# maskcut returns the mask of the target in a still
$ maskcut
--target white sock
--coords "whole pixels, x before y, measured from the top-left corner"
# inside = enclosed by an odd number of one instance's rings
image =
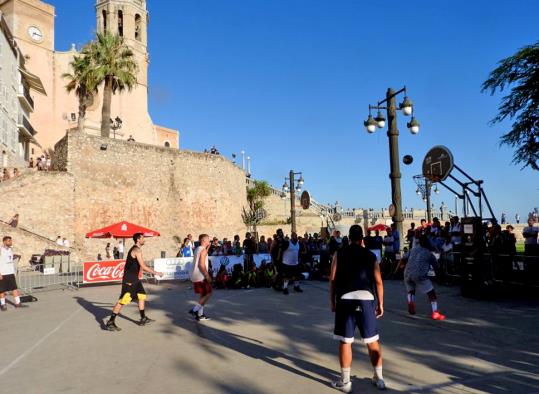
[[[294,287],[299,287],[300,284],[299,281],[294,281]]]
[[[195,313],[199,311],[202,306],[201,305],[197,303],[193,308],[194,309],[192,309],[194,313],[195,311]]]
[[[20,304],[21,303],[20,298],[21,297],[18,296],[14,297],[14,299],[16,304]]]
[[[383,370],[382,366],[378,367],[374,367],[374,373],[376,377],[380,380],[383,380],[383,375],[382,368]]]
[[[289,282],[288,280],[284,280],[283,287],[284,288],[286,289],[288,286]]]
[[[408,303],[415,302],[415,295],[409,293],[407,296]]]
[[[438,309],[437,301],[431,301],[431,307],[433,312],[436,312]]]
[[[351,381],[350,380],[351,368],[349,367],[347,368],[341,368],[341,372],[342,380],[343,383],[347,383]]]
[[[197,312],[198,316],[202,316],[204,313],[204,307],[202,306],[200,306],[199,310]]]
[[[0,305],[2,305],[2,306],[6,304],[6,301],[5,296],[4,298],[0,298]]]

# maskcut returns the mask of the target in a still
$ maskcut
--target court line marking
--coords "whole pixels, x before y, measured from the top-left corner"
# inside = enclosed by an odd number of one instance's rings
[[[9,364],[0,371],[0,377],[1,377],[15,366],[22,360],[30,354],[35,350],[51,336],[62,328],[62,326],[74,317],[78,313],[84,308],[81,307],[76,310],[71,314],[56,327],[38,341],[15,359]]]

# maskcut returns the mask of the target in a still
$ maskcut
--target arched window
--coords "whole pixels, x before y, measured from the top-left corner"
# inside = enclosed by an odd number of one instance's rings
[[[170,148],[170,146],[171,146],[169,141],[165,141],[164,146],[168,148]]]
[[[121,11],[118,11],[118,32],[119,36],[123,36],[124,31],[123,30],[123,11],[119,10]]]
[[[107,30],[107,11],[105,10],[102,11],[103,25],[103,32],[106,32]]]
[[[142,19],[140,15],[136,13],[135,18],[135,38],[136,40],[141,41],[142,37],[141,36],[141,25]]]

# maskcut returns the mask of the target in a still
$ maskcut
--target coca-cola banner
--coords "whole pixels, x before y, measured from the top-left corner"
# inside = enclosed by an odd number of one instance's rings
[[[112,261],[83,262],[83,283],[98,283],[117,282],[122,280],[123,278],[125,264],[125,260],[116,260]]]

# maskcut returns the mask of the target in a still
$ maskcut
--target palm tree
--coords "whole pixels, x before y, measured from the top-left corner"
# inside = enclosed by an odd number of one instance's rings
[[[269,185],[266,181],[255,181],[252,186],[247,188],[247,200],[249,209],[243,208],[242,217],[245,225],[252,228],[256,235],[257,232],[257,225],[265,218],[264,203],[265,198],[271,195],[271,189]]]
[[[110,135],[110,127],[112,95],[126,90],[130,91],[136,86],[137,80],[136,76],[138,67],[133,52],[126,44],[123,37],[109,32],[97,33],[96,40],[89,44],[88,51],[94,68],[93,72],[99,84],[104,83],[102,114],[101,125],[101,135],[108,138]]]
[[[84,123],[87,109],[93,100],[94,96],[97,92],[98,83],[97,82],[94,75],[90,57],[87,52],[88,47],[85,47],[80,56],[75,56],[73,61],[69,64],[73,72],[63,74],[62,78],[69,79],[65,89],[70,93],[74,90],[79,102],[78,115],[78,130],[82,132],[84,129]]]

